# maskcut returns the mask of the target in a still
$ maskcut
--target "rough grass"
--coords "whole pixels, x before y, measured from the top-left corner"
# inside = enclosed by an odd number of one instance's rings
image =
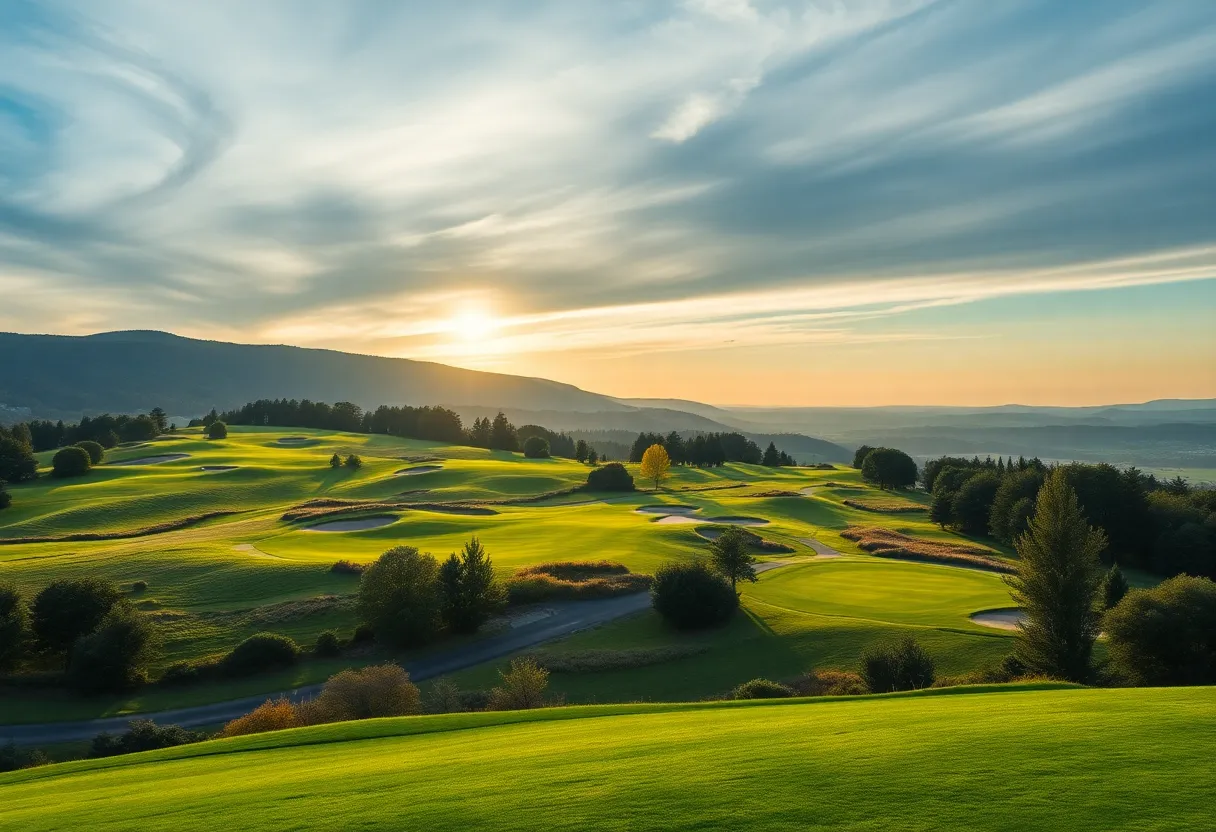
[[[1186,832],[1211,829],[1211,738],[1216,731],[1216,688],[1093,690],[1026,686],[845,699],[773,700],[657,706],[633,705],[397,718],[303,728],[0,775],[4,806],[0,828],[31,831],[85,828],[101,830],[425,829],[429,830],[624,829],[885,830],[1105,832],[1114,829]]]
[[[85,532],[51,536],[37,536],[6,538],[0,538],[0,545],[114,540],[147,536],[184,529],[206,521],[239,513],[235,511],[216,511],[187,517],[137,529],[108,532]]]
[[[509,603],[516,605],[558,600],[581,600],[612,597],[640,592],[649,588],[652,579],[650,575],[632,573],[622,564],[606,561],[591,562],[556,562],[539,564],[518,570],[506,583]]]
[[[990,550],[971,545],[918,539],[894,530],[876,527],[849,527],[840,533],[842,537],[855,542],[863,550],[880,557],[925,561],[952,565],[975,567],[1003,573],[1016,573],[1016,567],[995,557]]]
[[[847,506],[869,512],[892,513],[928,512],[928,507],[920,504],[902,500],[864,500],[846,499],[841,502]]]

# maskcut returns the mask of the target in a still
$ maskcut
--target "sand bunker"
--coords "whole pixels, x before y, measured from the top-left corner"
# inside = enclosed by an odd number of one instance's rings
[[[386,526],[395,522],[398,517],[381,515],[366,517],[335,520],[321,523],[303,529],[304,531],[319,532],[346,532],[367,530]]]
[[[972,621],[983,626],[1005,630],[1016,630],[1019,623],[1026,619],[1026,613],[1021,608],[1002,608],[973,613],[970,617]]]
[[[199,470],[206,472],[218,472],[234,470],[238,468],[238,466],[232,465],[211,465],[209,466],[201,466]]]
[[[635,511],[638,513],[664,515],[686,515],[700,510],[699,507],[684,505],[648,505],[638,507]]]
[[[166,454],[143,457],[131,460],[117,461],[108,464],[115,466],[124,466],[147,465],[158,464],[187,458],[191,455],[184,453],[175,453],[173,454]]]
[[[804,496],[813,496],[814,490],[814,486],[809,486],[801,489],[799,493]]]
[[[667,515],[660,517],[654,521],[657,524],[699,524],[707,522],[704,518],[699,518],[686,515],[675,514],[677,515]]]
[[[442,469],[442,465],[423,465],[401,469],[394,473],[395,476],[407,476],[431,473]]]

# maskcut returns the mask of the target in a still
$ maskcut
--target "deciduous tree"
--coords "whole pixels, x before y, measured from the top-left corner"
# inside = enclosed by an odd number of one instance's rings
[[[669,475],[671,464],[669,456],[664,446],[656,443],[647,448],[642,457],[639,472],[644,479],[653,481],[656,492],[663,481]]]

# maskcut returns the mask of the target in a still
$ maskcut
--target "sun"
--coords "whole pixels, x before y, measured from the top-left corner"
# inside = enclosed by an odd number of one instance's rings
[[[496,319],[484,309],[476,308],[470,308],[462,311],[453,317],[450,322],[450,330],[454,336],[460,340],[471,343],[476,343],[485,341],[491,337],[498,327]]]

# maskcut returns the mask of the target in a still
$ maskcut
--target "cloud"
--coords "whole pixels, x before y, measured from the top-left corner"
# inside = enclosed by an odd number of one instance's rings
[[[0,327],[30,331],[146,327],[472,361],[437,325],[467,303],[490,303],[505,323],[493,336],[501,366],[528,371],[511,357],[568,346],[610,352],[695,350],[815,339],[835,343],[880,337],[865,321],[885,321],[886,337],[934,339],[953,335],[907,324],[909,310],[951,303],[964,320],[974,299],[1209,278],[1216,214],[1216,10],[1204,4],[1005,2],[972,4],[910,0],[701,0],[579,7],[559,2],[436,4],[224,2],[173,7],[130,0],[60,3],[11,2],[0,8],[0,290]],[[62,316],[58,309],[85,296],[98,300],[88,315]]]

